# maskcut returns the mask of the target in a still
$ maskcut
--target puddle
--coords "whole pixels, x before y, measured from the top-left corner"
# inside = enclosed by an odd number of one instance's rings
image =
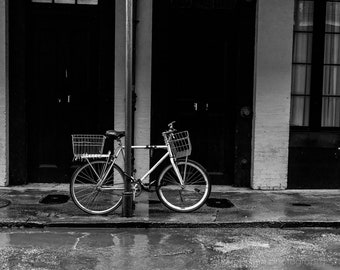
[[[310,207],[312,205],[308,203],[292,203],[293,206],[308,207]]]
[[[229,208],[234,207],[234,204],[230,201],[227,199],[211,198],[210,198],[206,201],[206,205],[210,207],[219,208]]]
[[[62,204],[67,202],[70,198],[68,195],[60,194],[50,194],[42,198],[39,202],[39,203],[46,204]]]

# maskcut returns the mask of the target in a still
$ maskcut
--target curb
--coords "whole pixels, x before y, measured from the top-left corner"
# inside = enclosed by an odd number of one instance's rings
[[[101,222],[92,223],[62,222],[0,222],[0,227],[5,228],[147,228],[217,228],[277,228],[281,229],[290,228],[304,228],[308,227],[323,228],[340,228],[340,221],[286,221],[268,221],[246,222],[241,222],[209,223],[182,223],[160,222],[149,222],[132,221],[130,222],[109,223]]]

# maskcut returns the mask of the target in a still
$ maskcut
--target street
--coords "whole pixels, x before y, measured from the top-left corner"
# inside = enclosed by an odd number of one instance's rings
[[[65,228],[27,229],[12,229],[2,228],[0,232],[0,269],[300,269],[340,269],[340,229],[312,228],[282,229],[260,228],[238,228],[226,229],[190,228],[182,229],[168,228],[146,229],[142,228],[100,229],[69,229]]]

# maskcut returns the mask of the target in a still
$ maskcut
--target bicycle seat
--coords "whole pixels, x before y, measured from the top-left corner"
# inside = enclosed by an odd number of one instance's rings
[[[106,134],[107,136],[111,136],[115,139],[119,139],[125,136],[125,131],[118,131],[112,130],[108,130],[107,132],[106,130]]]

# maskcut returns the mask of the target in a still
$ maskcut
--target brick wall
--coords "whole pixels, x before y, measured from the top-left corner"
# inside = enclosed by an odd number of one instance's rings
[[[254,105],[252,165],[252,174],[251,187],[254,189],[285,189],[287,185],[288,151],[290,106],[291,80],[292,47],[294,6],[294,0],[258,0],[256,33],[255,56]]]

